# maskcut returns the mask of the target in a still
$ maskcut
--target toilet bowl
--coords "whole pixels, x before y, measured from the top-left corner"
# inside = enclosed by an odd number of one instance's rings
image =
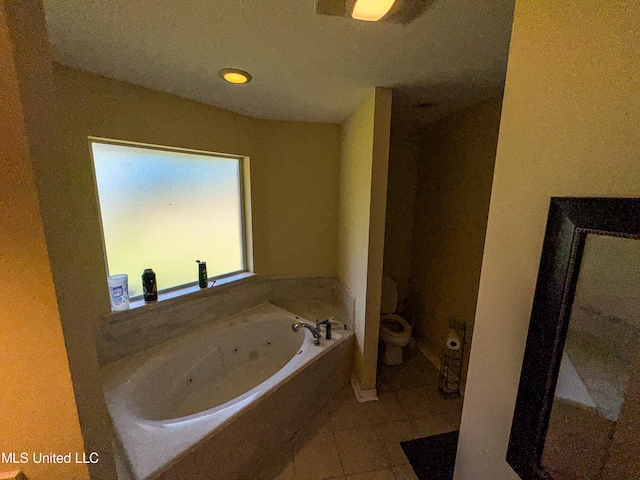
[[[383,363],[391,366],[401,364],[403,360],[403,353],[402,348],[409,343],[411,338],[412,328],[406,320],[400,316],[393,313],[397,305],[397,290],[396,285],[391,278],[384,276],[383,280],[381,304],[381,312],[379,337],[384,343]]]

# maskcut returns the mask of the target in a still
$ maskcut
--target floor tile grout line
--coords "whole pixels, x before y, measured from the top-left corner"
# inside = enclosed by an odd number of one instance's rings
[[[409,414],[408,410],[405,407],[401,400],[394,394],[394,396],[402,409],[407,418],[411,423],[414,429],[414,433],[418,434],[417,433],[416,429],[415,431],[415,426],[411,417]]]
[[[344,469],[344,464],[340,450],[336,444],[335,439],[335,435],[334,437],[332,433],[333,442],[331,443],[335,446],[338,453],[338,458],[339,460],[342,473],[342,477],[346,477],[346,475]]]
[[[391,456],[387,449],[385,448],[381,438],[380,437],[376,431],[375,427],[373,427],[374,435],[375,433],[376,437],[383,448],[383,453],[387,458],[388,468],[392,470],[393,465],[391,465],[391,460],[392,462]]]
[[[330,435],[330,440],[338,454],[338,459],[342,473],[342,477],[345,477],[343,456],[337,446],[335,440],[335,435],[340,432],[358,429],[359,428],[370,428],[375,436],[375,440],[382,449],[387,465],[386,469],[390,469],[395,479],[397,477],[392,468],[404,466],[402,465],[392,465],[391,456],[376,429],[381,428],[391,423],[400,422],[408,422],[412,429],[412,437],[417,438],[418,431],[415,421],[417,419],[438,416],[431,413],[427,413],[423,416],[416,417],[411,415],[408,409],[399,397],[401,391],[413,388],[427,387],[432,383],[426,382],[405,387],[394,385],[389,383],[386,373],[381,371],[381,375],[384,379],[381,385],[386,384],[384,389],[379,393],[388,393],[395,401],[395,402],[401,410],[404,418],[394,420],[382,421],[378,418],[371,420],[374,416],[369,413],[363,413],[366,424],[340,430],[336,430],[335,417],[332,413],[343,404],[342,402],[348,401],[352,398],[348,395],[339,402],[335,400],[341,397],[341,393],[337,394],[331,401],[332,407],[329,411],[324,422],[319,426],[318,431],[326,427],[327,432],[322,434]],[[296,477],[295,466],[295,451],[293,448],[291,460],[293,464],[293,475],[296,480],[303,480]],[[409,369],[416,369],[416,375],[421,375],[429,372],[419,367],[410,366]],[[300,440],[318,435],[317,431],[315,434],[301,436]],[[380,470],[382,469],[372,469],[364,472],[359,472],[353,475]]]

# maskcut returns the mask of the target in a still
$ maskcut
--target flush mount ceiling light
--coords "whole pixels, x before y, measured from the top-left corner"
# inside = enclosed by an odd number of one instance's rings
[[[219,76],[224,80],[230,83],[237,84],[244,84],[249,82],[252,80],[252,76],[247,72],[243,70],[231,68],[225,68],[218,71]]]
[[[396,0],[356,0],[350,15],[355,19],[367,21],[377,21],[384,17],[392,8]]]
[[[378,21],[401,24],[408,24],[420,16],[435,0],[316,0],[316,13],[320,15],[326,15],[344,17],[352,17],[355,19],[369,21]]]

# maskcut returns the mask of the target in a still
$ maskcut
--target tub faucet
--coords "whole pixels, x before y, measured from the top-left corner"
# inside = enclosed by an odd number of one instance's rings
[[[306,323],[298,322],[300,323],[294,323],[291,328],[295,332],[297,332],[301,326],[302,327],[306,328],[310,330],[313,335],[314,340],[313,341],[313,345],[320,345],[320,330],[315,327]]]

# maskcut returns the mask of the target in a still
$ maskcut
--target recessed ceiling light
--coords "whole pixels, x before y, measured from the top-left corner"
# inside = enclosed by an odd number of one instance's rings
[[[367,21],[378,21],[390,11],[396,0],[356,0],[351,13],[352,17],[355,19]]]
[[[250,82],[252,80],[252,76],[247,72],[243,70],[231,68],[225,68],[218,71],[220,78],[230,83],[237,84],[242,84]]]

